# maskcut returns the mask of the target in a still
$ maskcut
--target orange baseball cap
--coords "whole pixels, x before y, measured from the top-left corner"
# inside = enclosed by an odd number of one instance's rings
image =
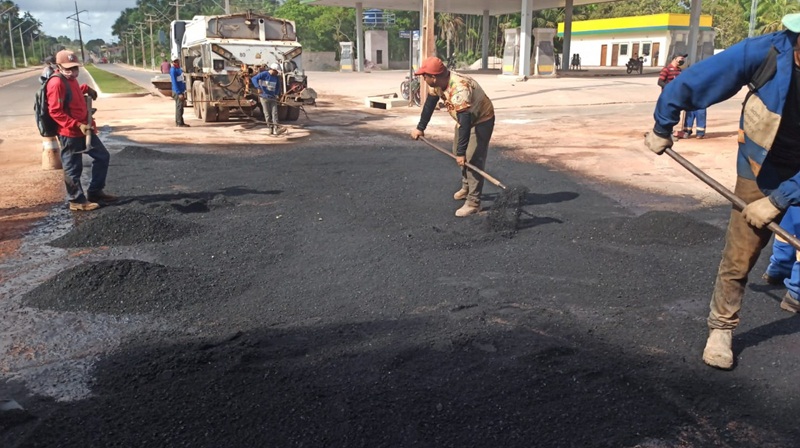
[[[415,73],[415,75],[438,75],[444,73],[446,70],[446,68],[442,61],[437,57],[429,57],[424,61],[420,67]]]
[[[80,66],[80,62],[76,55],[72,51],[66,50],[60,50],[56,55],[56,64],[57,64],[65,68],[70,68]]]

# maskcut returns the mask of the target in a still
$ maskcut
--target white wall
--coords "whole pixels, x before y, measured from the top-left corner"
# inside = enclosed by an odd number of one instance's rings
[[[573,36],[570,49],[572,54],[581,54],[581,66],[612,66],[612,51],[615,44],[619,45],[616,66],[623,67],[633,55],[633,45],[639,43],[639,55],[644,56],[644,62],[646,67],[653,65],[653,43],[659,43],[659,52],[654,66],[664,66],[668,57],[669,41],[667,30],[662,34],[634,34],[619,36],[601,36],[597,37],[591,36],[587,37]],[[601,59],[602,44],[607,46],[605,64],[601,64]],[[646,56],[642,55],[645,44],[650,44],[650,54]],[[571,60],[571,56],[562,58],[562,63],[566,66]]]

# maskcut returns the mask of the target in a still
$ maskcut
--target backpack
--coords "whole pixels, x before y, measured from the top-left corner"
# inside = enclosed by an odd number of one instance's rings
[[[67,87],[67,91],[64,105],[65,109],[71,100],[72,92],[70,87],[66,84],[67,80],[62,74],[56,74],[45,81],[35,95],[34,109],[37,126],[42,137],[55,137],[57,134],[58,126],[49,113],[47,98],[47,85],[52,78],[60,77]]]

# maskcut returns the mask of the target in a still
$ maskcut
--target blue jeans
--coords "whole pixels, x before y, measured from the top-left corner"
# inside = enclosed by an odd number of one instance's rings
[[[86,147],[85,137],[66,137],[58,135],[61,146],[61,157],[68,200],[72,202],[86,202],[86,196],[81,184],[81,177],[83,169],[83,153],[74,153],[78,151],[84,151]],[[97,136],[93,134],[91,139],[92,149],[85,154],[93,159],[91,177],[87,193],[92,194],[101,192],[105,186],[106,178],[110,159],[110,155],[106,148]]]
[[[800,297],[800,264],[798,261],[796,249],[787,242],[775,235],[773,246],[773,253],[770,259],[770,263],[765,272],[771,277],[780,278],[785,278],[784,283],[788,291],[792,298],[797,299]],[[800,207],[796,206],[790,206],[780,224],[780,226],[789,232],[794,235],[800,234]]]
[[[687,111],[684,126],[684,131],[687,132],[687,135],[692,133],[692,129],[696,122],[695,133],[697,137],[705,136],[706,128],[707,109],[701,109],[694,111]]]

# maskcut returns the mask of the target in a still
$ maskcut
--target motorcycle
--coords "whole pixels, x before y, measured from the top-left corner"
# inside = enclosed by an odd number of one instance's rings
[[[626,65],[626,71],[628,75],[635,71],[639,74],[643,73],[644,58],[640,56],[639,58],[630,58]]]

